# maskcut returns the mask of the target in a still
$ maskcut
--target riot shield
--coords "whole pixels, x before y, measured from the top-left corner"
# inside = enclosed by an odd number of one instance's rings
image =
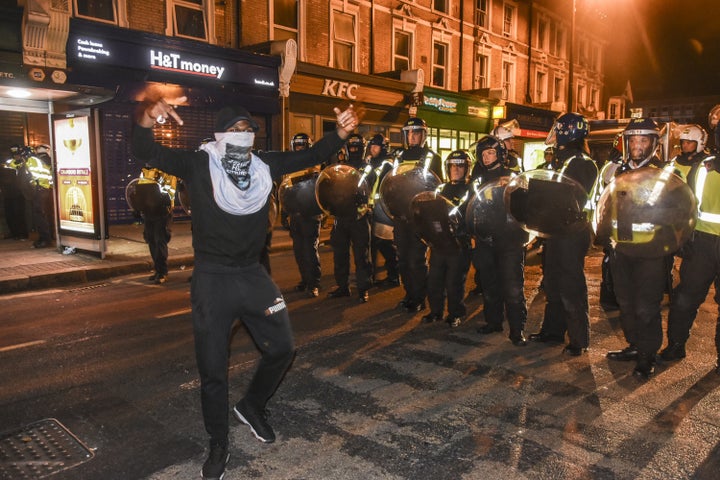
[[[380,204],[391,219],[412,222],[413,218],[411,207],[412,200],[418,193],[426,191],[434,191],[441,183],[440,179],[430,170],[407,163],[399,165],[384,177],[380,186]]]
[[[409,204],[412,212],[412,219],[414,228],[424,243],[436,250],[443,252],[457,252],[460,248],[460,243],[456,235],[462,221],[462,216],[458,209],[446,198],[434,191],[424,191],[415,195]]]
[[[351,166],[343,164],[337,164],[325,168],[318,177],[315,188],[316,199],[321,209],[327,213],[336,217],[356,217],[361,210],[368,205],[370,189],[365,175]]]
[[[132,210],[136,210],[149,217],[160,217],[167,214],[168,209],[172,203],[169,194],[162,191],[159,184],[153,181],[140,181],[140,179],[133,179],[126,187],[125,195],[127,203]]]
[[[584,209],[588,200],[588,196],[581,184],[571,178],[553,170],[532,170],[513,177],[505,188],[504,199],[506,209],[525,231],[540,237],[544,238],[571,233],[587,226],[588,216]]]
[[[287,176],[282,182],[279,187],[278,192],[279,199],[283,210],[289,214],[299,214],[308,217],[316,216],[323,213],[318,203],[315,193],[316,184],[320,173],[316,171],[301,171]]]
[[[511,182],[511,177],[502,177],[491,182],[481,185],[477,181],[472,184],[473,195],[468,203],[465,218],[468,232],[480,240],[490,240],[497,242],[520,244],[526,244],[529,240],[529,235],[521,226],[508,212],[505,205],[504,195],[506,187]]]
[[[597,237],[600,242],[610,242],[618,252],[631,256],[645,258],[657,258],[676,252],[690,237],[697,221],[697,204],[694,194],[688,185],[668,169],[644,167],[620,175],[611,182],[600,197],[596,208]]]

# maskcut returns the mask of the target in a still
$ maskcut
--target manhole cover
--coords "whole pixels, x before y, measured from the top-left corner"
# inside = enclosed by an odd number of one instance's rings
[[[45,419],[13,431],[4,432],[0,434],[0,479],[38,479],[79,465],[91,459],[95,454],[56,419]]]

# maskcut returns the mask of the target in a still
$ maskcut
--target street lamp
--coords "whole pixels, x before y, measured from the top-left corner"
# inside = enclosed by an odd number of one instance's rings
[[[576,10],[576,0],[572,0],[572,6],[571,27],[569,45],[569,56],[568,89],[568,103],[567,108],[569,112],[573,111],[574,75],[574,53]]]

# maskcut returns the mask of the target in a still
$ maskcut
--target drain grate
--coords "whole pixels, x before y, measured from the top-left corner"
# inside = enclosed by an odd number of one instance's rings
[[[63,425],[55,419],[44,419],[16,430],[0,433],[0,479],[38,479],[79,465],[91,459],[95,454]]]

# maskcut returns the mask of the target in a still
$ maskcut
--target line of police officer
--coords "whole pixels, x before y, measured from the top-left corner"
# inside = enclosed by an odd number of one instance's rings
[[[483,335],[502,331],[504,318],[508,317],[510,341],[517,346],[526,346],[524,331],[527,314],[523,289],[525,246],[530,231],[544,236],[544,288],[547,300],[541,330],[528,338],[542,344],[566,343],[562,352],[575,357],[586,352],[590,342],[587,287],[583,261],[593,239],[592,213],[598,200],[603,202],[605,229],[598,232],[598,242],[605,247],[608,278],[612,276],[611,292],[615,297],[628,347],[607,353],[610,360],[636,360],[635,375],[646,379],[654,373],[656,355],[662,344],[661,299],[667,288],[673,253],[683,244],[685,231],[675,231],[675,242],[663,240],[666,231],[674,228],[650,213],[649,220],[626,222],[627,210],[612,180],[637,169],[665,188],[676,175],[687,177],[699,205],[698,227],[682,251],[681,280],[671,307],[667,346],[660,355],[665,361],[685,358],[685,345],[694,316],[710,284],[719,280],[720,257],[709,262],[692,253],[697,245],[720,256],[720,233],[720,179],[713,156],[706,154],[702,128],[690,125],[680,137],[683,153],[666,166],[657,156],[660,134],[657,124],[649,119],[634,119],[622,133],[622,145],[600,173],[587,148],[588,122],[580,114],[566,113],[558,118],[547,139],[546,164],[540,168],[551,172],[554,177],[530,176],[522,197],[513,192],[515,211],[515,230],[501,231],[505,226],[487,234],[461,228],[466,219],[449,221],[455,248],[447,249],[443,241],[421,226],[423,216],[431,217],[439,196],[444,197],[450,215],[467,212],[472,216],[471,198],[501,198],[522,160],[508,151],[505,140],[489,134],[474,146],[475,166],[471,174],[469,153],[460,150],[452,152],[444,162],[426,145],[427,127],[422,119],[412,118],[403,126],[404,147],[389,155],[386,138],[377,134],[368,142],[374,153],[367,155],[363,137],[357,135],[349,138],[344,161],[367,176],[372,186],[369,203],[348,218],[336,217],[331,242],[334,250],[336,287],[330,297],[349,296],[349,252],[352,244],[360,300],[365,301],[374,276],[376,255],[369,254],[374,243],[384,250],[389,282],[396,283],[394,258],[405,294],[398,307],[412,314],[424,310],[427,297],[431,311],[421,319],[428,324],[442,319],[446,299],[448,314],[444,320],[453,327],[459,325],[467,314],[463,300],[465,281],[471,263],[475,266],[477,283],[484,293],[484,325],[477,330]],[[412,171],[434,172],[433,195],[416,196],[408,213],[392,212],[391,197],[395,192],[392,181],[382,182],[389,175],[398,177]],[[677,203],[685,206],[687,192],[680,192]],[[633,206],[630,216],[648,214]],[[557,230],[543,224],[550,217]],[[720,319],[716,341],[720,352]],[[665,194],[665,201],[673,201],[673,194]],[[660,244],[663,250],[659,255],[655,250]]]

